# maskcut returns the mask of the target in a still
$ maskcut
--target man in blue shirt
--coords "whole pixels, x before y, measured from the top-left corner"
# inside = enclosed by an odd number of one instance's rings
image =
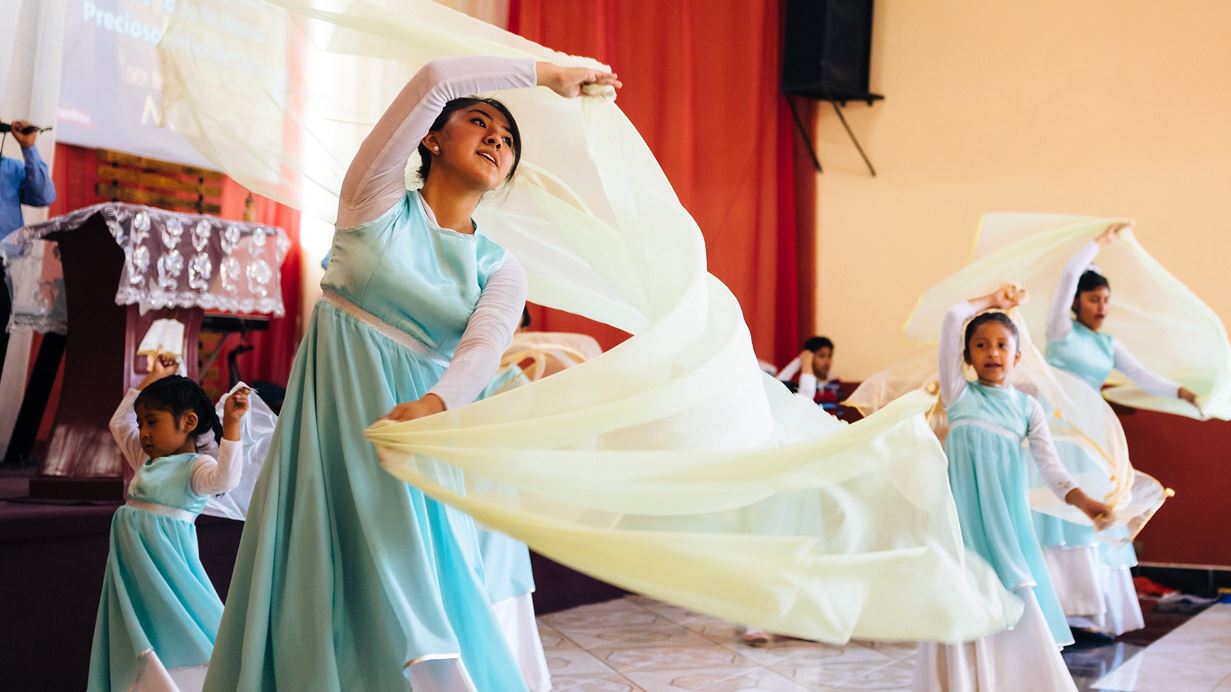
[[[55,199],[55,189],[47,165],[42,160],[35,146],[38,130],[23,135],[22,130],[30,126],[27,121],[17,120],[12,123],[12,134],[22,149],[23,161],[0,156],[0,243],[24,224],[20,205],[37,206],[49,206]],[[0,369],[2,369],[8,342],[7,327],[11,311],[10,288],[4,270],[0,267],[0,279],[5,283],[0,293]]]
[[[0,240],[24,225],[21,209],[22,204],[29,206],[48,206],[55,200],[56,192],[47,165],[42,160],[35,146],[37,131],[25,135],[20,132],[31,124],[21,120],[12,122],[12,135],[21,147],[24,161],[0,156]]]

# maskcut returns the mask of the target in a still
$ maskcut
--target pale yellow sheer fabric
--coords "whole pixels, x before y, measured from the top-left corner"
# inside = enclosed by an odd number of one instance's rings
[[[529,276],[529,299],[620,327],[634,336],[608,353],[539,381],[443,414],[405,423],[377,423],[368,432],[389,472],[561,562],[623,587],[731,620],[756,623],[774,631],[833,642],[859,638],[962,640],[1001,630],[1019,618],[1023,604],[1002,589],[993,571],[963,549],[939,445],[920,414],[931,404],[925,395],[905,396],[856,426],[840,424],[759,371],[738,302],[706,269],[703,238],[641,138],[613,101],[600,98],[565,100],[543,88],[496,93],[518,118],[526,145],[517,181],[489,198],[477,215],[485,231],[518,255]],[[264,4],[290,36],[291,54],[306,72],[303,88],[262,81],[265,72],[213,59],[210,25],[174,21],[160,48],[168,76],[166,116],[220,166],[246,186],[330,219],[342,173],[362,138],[404,80],[432,58],[462,54],[525,56],[573,64],[593,63],[559,54],[441,7],[422,2],[354,3],[338,15],[290,0]],[[465,471],[465,494],[437,483],[443,465]],[[384,85],[368,94],[360,83]]]

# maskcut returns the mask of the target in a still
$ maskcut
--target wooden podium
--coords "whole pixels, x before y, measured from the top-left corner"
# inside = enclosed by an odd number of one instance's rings
[[[116,203],[95,206],[24,230],[29,238],[57,242],[63,273],[63,292],[68,318],[63,386],[47,448],[29,490],[31,498],[123,500],[125,479],[132,475],[109,431],[109,421],[124,393],[148,373],[146,358],[136,355],[140,342],[155,319],[174,318],[184,325],[183,361],[189,378],[198,379],[198,337],[206,307],[214,312],[283,314],[278,269],[287,247],[282,229]],[[148,302],[175,303],[173,307],[151,307]],[[189,257],[194,263],[189,288]]]

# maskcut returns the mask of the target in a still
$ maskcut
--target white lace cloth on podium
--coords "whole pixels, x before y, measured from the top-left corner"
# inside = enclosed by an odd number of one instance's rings
[[[124,251],[125,261],[115,298],[116,305],[139,305],[143,309],[194,307],[227,312],[284,315],[280,283],[280,266],[291,244],[282,228],[234,221],[203,215],[182,213],[133,204],[108,202],[94,205],[19,230],[4,247],[5,262],[12,280],[13,314],[8,328],[67,333],[64,285],[58,250],[48,237],[76,230],[97,212],[102,214],[117,245]]]

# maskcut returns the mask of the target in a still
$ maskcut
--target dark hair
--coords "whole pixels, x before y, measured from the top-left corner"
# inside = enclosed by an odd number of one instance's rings
[[[966,361],[970,361],[969,345],[975,331],[980,325],[991,322],[997,322],[1008,328],[1016,343],[1020,343],[1017,326],[1007,313],[1002,312],[990,311],[977,315],[967,324],[964,337],[964,347],[963,354]]]
[[[829,348],[832,352],[834,348],[834,344],[829,338],[822,336],[814,336],[807,339],[803,344],[802,349],[814,352],[818,351],[822,348]]]
[[[522,142],[518,125],[512,114],[504,104],[496,99],[475,97],[463,97],[448,101],[429,129],[430,132],[440,131],[453,113],[463,108],[478,104],[485,104],[494,108],[507,119],[513,142],[514,161],[505,181],[511,180],[519,165],[522,147]],[[431,167],[432,159],[430,151],[421,141],[417,148],[421,159],[421,163],[417,173],[421,181],[426,182]]]
[[[520,324],[521,328],[525,329],[530,327],[532,323],[532,319],[527,307],[523,307],[523,310]]]
[[[206,393],[198,383],[188,378],[176,375],[172,375],[154,382],[147,386],[138,396],[134,402],[134,408],[141,406],[151,409],[169,411],[177,421],[189,410],[197,414],[199,424],[190,434],[195,437],[213,431],[216,440],[221,440],[222,426],[217,417],[213,404]]]
[[[1102,287],[1110,288],[1109,282],[1104,276],[1093,270],[1088,270],[1083,273],[1079,279],[1074,300],[1082,293],[1095,290]]]

